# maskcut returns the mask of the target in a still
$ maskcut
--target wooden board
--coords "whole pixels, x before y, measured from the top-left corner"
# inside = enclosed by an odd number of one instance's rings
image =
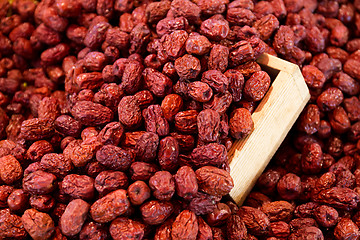
[[[289,62],[267,54],[263,54],[257,61],[268,72],[270,76],[277,76],[273,82],[269,90],[252,115],[254,123],[254,129],[252,133],[244,139],[236,141],[229,152],[231,175],[234,181],[234,187],[229,195],[234,199],[237,204],[241,205],[263,171],[293,125],[310,98],[309,91],[298,66]]]

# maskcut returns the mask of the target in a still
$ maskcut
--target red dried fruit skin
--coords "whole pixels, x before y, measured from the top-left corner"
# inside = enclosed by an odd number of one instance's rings
[[[329,205],[337,209],[350,210],[356,208],[359,201],[359,197],[357,193],[354,191],[348,188],[334,187],[320,191],[318,194],[316,194],[312,197],[313,201],[318,203],[325,204]]]
[[[101,125],[110,122],[113,118],[113,112],[108,108],[100,104],[95,103],[88,101],[79,101],[72,107],[71,112],[75,119],[79,121],[81,123],[88,126]]]
[[[238,108],[232,113],[229,122],[230,132],[232,136],[236,139],[240,139],[246,137],[252,131],[254,127],[254,123],[252,119],[251,114],[248,109],[242,108]]]
[[[244,96],[250,100],[253,101],[258,101],[262,99],[265,95],[268,90],[269,89],[271,80],[269,75],[266,72],[262,71],[258,71],[251,75],[251,77],[245,82],[244,91]]]
[[[229,193],[230,191],[234,186],[233,180],[229,173],[224,170],[211,166],[207,166],[197,169],[196,171],[196,177],[198,181],[199,189],[200,190],[208,194],[214,195],[217,196],[223,196]]]
[[[270,222],[269,218],[265,215],[265,213],[258,209],[244,206],[239,208],[239,212],[238,213],[241,219],[245,224],[245,225],[249,232],[257,236],[261,236],[267,234],[268,231],[270,227]]]
[[[50,216],[48,214],[40,212],[34,209],[30,209],[26,210],[21,218],[21,220],[23,224],[25,229],[33,239],[49,239],[52,235],[54,232],[55,228],[54,223]]]
[[[161,98],[171,93],[173,84],[170,78],[154,69],[150,68],[147,68],[143,71],[143,75],[146,88],[150,91],[156,96]]]
[[[211,143],[206,145],[195,148],[193,150],[190,156],[190,163],[195,167],[203,167],[209,165],[220,167],[228,161],[227,152],[225,146],[221,144],[213,143]]]
[[[65,236],[73,236],[79,233],[87,217],[88,212],[90,208],[90,205],[86,202],[80,199],[75,199],[68,204],[65,210],[60,219],[60,228],[62,232]]]
[[[91,206],[90,209],[90,214],[93,220],[100,223],[104,223],[109,222],[113,220],[117,217],[125,213],[128,209],[130,205],[130,203],[128,199],[126,193],[127,195],[126,190],[121,189],[112,192],[94,202]]]
[[[178,215],[172,225],[171,237],[174,239],[181,239],[196,240],[196,237],[198,233],[198,222],[196,216],[193,212],[188,210],[184,210]]]
[[[115,219],[111,224],[109,229],[111,237],[115,240],[119,240],[128,238],[129,239],[142,239],[144,235],[144,228],[145,228],[143,224],[137,221],[132,220],[124,217],[120,217],[120,218]]]
[[[142,217],[145,223],[146,223],[150,225],[158,225],[163,223],[173,212],[173,206],[170,202],[164,201],[152,200],[141,205],[140,209]]]

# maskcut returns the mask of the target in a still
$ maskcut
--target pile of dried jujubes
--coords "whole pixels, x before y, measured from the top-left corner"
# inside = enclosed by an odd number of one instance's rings
[[[79,239],[84,240],[119,239],[171,239],[175,240],[250,239],[280,240],[287,239],[360,239],[360,212],[358,206],[360,197],[360,101],[360,1],[332,0],[273,0],[256,2],[251,0],[162,0],[46,0],[39,2],[31,0],[0,0],[0,239]],[[269,88],[272,79],[254,60],[263,53],[277,55],[300,66],[312,97],[287,139],[257,183],[241,208],[229,200],[228,195],[234,184],[230,175],[227,153],[234,141],[250,134],[254,125],[250,116]]]

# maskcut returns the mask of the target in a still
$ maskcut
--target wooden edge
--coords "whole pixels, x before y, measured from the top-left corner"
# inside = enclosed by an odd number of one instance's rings
[[[234,181],[234,187],[230,193],[230,195],[237,204],[241,205],[263,171],[288,133],[310,98],[309,92],[298,66],[269,55],[262,55],[258,62],[280,71],[266,95],[252,115],[254,122],[254,129],[252,133],[244,139],[236,141],[229,152],[230,166],[230,173]]]
[[[298,66],[297,65],[284,60],[277,57],[273,56],[269,54],[262,54],[256,61],[260,64],[268,66],[268,67],[273,68],[277,70],[286,72],[292,74],[297,71],[299,71],[301,72]]]

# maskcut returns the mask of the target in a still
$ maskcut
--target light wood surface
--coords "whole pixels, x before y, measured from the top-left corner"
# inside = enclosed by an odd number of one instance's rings
[[[229,152],[231,175],[234,181],[234,187],[229,195],[234,199],[237,204],[241,205],[263,171],[293,125],[310,98],[309,91],[305,83],[299,67],[296,65],[270,55],[264,54],[256,61],[260,64],[265,67],[270,76],[278,73],[269,90],[255,111],[252,115],[254,123],[254,129],[252,133],[244,139],[236,141]]]

